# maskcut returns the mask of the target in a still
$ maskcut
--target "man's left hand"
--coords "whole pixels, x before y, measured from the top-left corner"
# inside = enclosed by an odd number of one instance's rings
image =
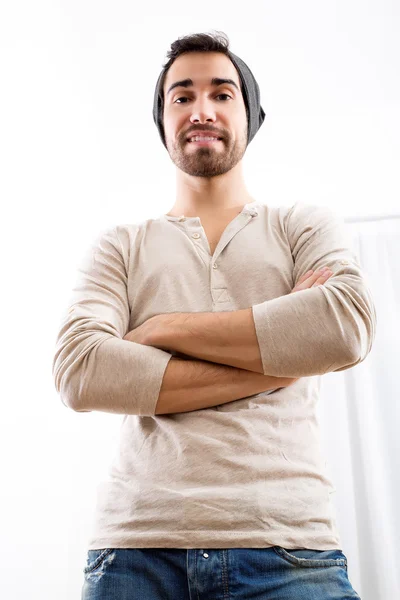
[[[139,344],[150,345],[150,339],[154,337],[155,330],[161,326],[159,319],[160,315],[156,315],[147,320],[139,326],[127,332],[123,339],[129,341],[139,343]]]
[[[170,347],[165,345],[167,343],[167,332],[171,329],[171,325],[178,315],[168,313],[153,316],[136,328],[126,333],[123,339],[129,341],[151,346],[164,350],[170,350]]]

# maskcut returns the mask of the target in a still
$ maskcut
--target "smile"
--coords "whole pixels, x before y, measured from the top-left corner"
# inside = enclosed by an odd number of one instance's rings
[[[199,141],[193,140],[194,141],[188,140],[189,143],[200,145],[204,145],[217,143],[218,142],[223,140],[219,140],[216,138],[213,139],[211,139],[197,140]]]

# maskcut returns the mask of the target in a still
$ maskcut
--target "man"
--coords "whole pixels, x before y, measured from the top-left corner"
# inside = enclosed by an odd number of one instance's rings
[[[162,140],[176,168],[177,190],[175,205],[167,213],[139,224],[121,225],[103,232],[89,249],[58,336],[53,368],[56,387],[65,405],[82,412],[95,410],[124,414],[119,451],[106,482],[101,483],[82,591],[83,598],[202,599],[234,597],[240,599],[359,598],[350,583],[329,496],[334,489],[325,472],[316,413],[321,374],[351,368],[367,358],[375,335],[376,317],[372,296],[339,218],[327,208],[303,204],[274,208],[253,200],[244,184],[241,159],[264,119],[257,82],[244,62],[229,51],[226,38],[197,33],[175,41],[156,87],[153,115]]]

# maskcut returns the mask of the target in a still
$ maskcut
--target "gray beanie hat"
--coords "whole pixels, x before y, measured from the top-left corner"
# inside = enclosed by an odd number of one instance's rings
[[[244,61],[230,51],[228,51],[228,56],[238,71],[242,85],[244,102],[246,107],[248,126],[248,137],[247,146],[251,141],[261,126],[265,118],[265,113],[260,104],[260,92],[258,84],[249,68]],[[164,134],[163,121],[163,91],[161,85],[161,81],[166,71],[163,69],[158,78],[155,90],[153,108],[153,119],[157,127],[163,144],[167,148]]]

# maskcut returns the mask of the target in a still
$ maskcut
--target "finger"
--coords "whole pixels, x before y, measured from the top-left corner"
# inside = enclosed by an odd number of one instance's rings
[[[307,272],[299,281],[295,287],[290,293],[303,290],[325,282],[327,278],[331,276],[332,273],[325,274],[321,274],[320,270],[315,271],[317,272],[313,272],[309,277]]]
[[[309,276],[307,278],[305,281],[309,284],[316,282],[319,278],[324,277],[326,276],[327,272],[322,272],[321,269],[319,269],[315,271]],[[330,271],[329,274],[331,274]]]
[[[315,281],[311,287],[313,287],[321,284],[325,282],[332,274],[330,271],[327,272],[319,276],[317,280]]]
[[[311,271],[310,269],[309,271],[301,276],[298,281],[298,284],[301,283],[313,273],[312,269]]]
[[[311,271],[311,276],[307,273],[304,275],[302,281],[301,278],[296,286],[296,287],[301,286],[300,289],[306,288],[311,286],[311,284],[315,282],[318,278],[322,276],[321,272],[322,271],[318,270],[316,271]]]

